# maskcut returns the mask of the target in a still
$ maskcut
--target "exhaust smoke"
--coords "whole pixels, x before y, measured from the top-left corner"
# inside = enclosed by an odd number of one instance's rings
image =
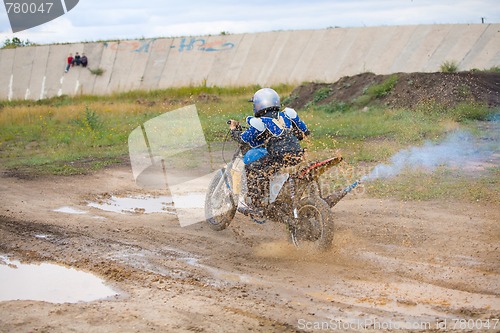
[[[400,151],[390,158],[390,163],[377,165],[369,174],[361,178],[362,182],[394,177],[401,173],[405,169],[424,169],[428,171],[432,171],[439,166],[455,166],[459,167],[465,163],[485,160],[489,157],[491,157],[494,152],[489,145],[481,144],[473,137],[471,133],[464,131],[456,131],[449,134],[444,141],[438,144],[427,142],[422,146],[418,147],[414,147]]]

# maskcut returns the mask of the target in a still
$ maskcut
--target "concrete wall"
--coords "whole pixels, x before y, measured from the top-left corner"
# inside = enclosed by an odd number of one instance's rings
[[[445,60],[457,61],[461,70],[482,69],[500,66],[500,24],[476,25],[429,25],[386,27],[346,28],[195,37],[170,38],[60,45],[49,45],[0,50],[0,99],[39,99],[61,95],[94,94],[107,94],[138,89],[146,90],[189,85],[234,86],[257,84],[264,86],[283,83],[298,84],[305,81],[333,82],[346,75],[353,75],[369,71],[378,74],[387,74],[397,72],[436,72]],[[67,54],[84,53],[89,57],[89,69],[101,68],[105,72],[98,77],[82,67],[72,67],[68,73],[64,72]]]

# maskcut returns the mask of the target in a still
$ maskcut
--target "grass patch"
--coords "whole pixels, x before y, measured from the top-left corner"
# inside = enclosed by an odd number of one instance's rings
[[[500,66],[494,66],[490,68],[485,70],[485,71],[489,72],[500,73]]]
[[[380,98],[387,96],[393,89],[399,79],[398,74],[393,74],[379,84],[374,84],[366,88],[363,94],[351,102],[339,101],[334,101],[324,104],[319,103],[331,95],[332,91],[330,87],[324,87],[319,89],[314,93],[313,98],[310,102],[308,102],[305,108],[317,111],[321,111],[329,113],[346,112],[352,109],[361,108]]]
[[[394,74],[389,77],[379,84],[374,84],[365,88],[364,93],[360,96],[359,96],[350,103],[349,106],[355,108],[362,108],[372,103],[378,99],[382,98],[390,94],[399,79],[398,75]]]
[[[380,107],[374,107],[367,111],[350,109],[346,112],[342,113],[316,112],[305,112],[301,113],[301,117],[308,121],[314,129],[313,134],[316,137],[331,136],[339,139],[356,140],[360,139],[364,140],[368,139],[381,138],[390,139],[404,143],[417,143],[440,134],[443,130],[441,124],[431,117],[407,110],[397,110],[387,109]]]
[[[500,73],[500,66],[492,66],[492,67],[484,69],[482,69],[474,68],[469,71],[473,72],[487,72],[496,73]]]
[[[383,83],[373,85],[368,87],[365,94],[374,98],[381,98],[388,95],[392,90],[396,84],[398,80],[399,79],[397,75],[391,75],[391,76],[382,82]]]
[[[87,174],[94,171],[116,164],[123,163],[125,156],[88,157],[84,158],[80,156],[76,158],[71,158],[71,155],[67,155],[68,160],[59,159],[55,161],[51,158],[30,158],[24,159],[9,168],[8,174],[22,178],[29,178],[46,175],[57,175],[66,176]]]
[[[128,137],[132,130],[156,116],[189,104],[196,104],[206,139],[209,143],[223,141],[228,133],[227,119],[235,119],[243,122],[246,116],[251,115],[251,104],[246,102],[260,86],[226,88],[201,86],[151,91],[136,91],[105,96],[64,96],[38,101],[24,101],[2,102],[0,106],[0,166],[7,170],[7,174],[22,176],[39,175],[71,175],[88,173],[114,164],[128,161]],[[342,154],[347,169],[361,165],[373,165],[385,161],[398,151],[411,145],[419,145],[428,140],[439,140],[449,131],[489,117],[493,111],[481,105],[470,103],[451,108],[429,103],[419,105],[416,110],[388,109],[375,103],[362,110],[357,105],[333,101],[325,105],[315,105],[307,110],[298,110],[301,117],[308,125],[313,134],[302,142],[312,158],[317,159]],[[498,170],[481,177],[442,172],[435,174],[409,173],[389,181],[369,183],[369,194],[373,196],[389,196],[407,200],[426,200],[443,199],[454,197],[472,201],[479,200],[491,201],[498,192]],[[397,78],[393,76],[375,89],[367,89],[366,95],[371,100],[390,90]],[[288,96],[294,87],[283,85],[275,88],[281,96]],[[324,99],[327,94],[326,90],[316,97]]]
[[[353,106],[349,103],[341,101],[335,101],[315,107],[315,110],[320,111],[322,111],[328,113],[334,113],[341,112],[341,113],[349,111],[352,107]]]
[[[458,122],[462,122],[478,120],[482,121],[487,120],[493,114],[498,112],[498,110],[489,108],[485,105],[475,102],[461,103],[453,107],[447,107],[434,101],[424,101],[416,105],[415,111],[430,119],[440,120],[441,119],[447,119]]]
[[[376,197],[391,197],[403,200],[426,201],[434,200],[449,201],[455,201],[476,202],[500,204],[500,193],[499,189],[500,169],[498,168],[489,171],[478,176],[459,171],[443,168],[432,173],[408,171],[394,178],[386,180],[378,180],[367,184],[366,187],[369,195]]]
[[[201,86],[151,91],[136,91],[105,96],[80,96],[72,97],[64,96],[38,101],[21,101],[3,102],[0,106],[0,165],[5,168],[15,170],[22,169],[23,173],[44,174],[82,174],[86,168],[91,171],[123,159],[128,156],[128,136],[132,130],[156,116],[189,104],[196,104],[207,141],[222,141],[227,133],[226,121],[231,118],[243,121],[247,115],[251,114],[251,104],[247,102],[257,88],[255,86],[227,88]],[[274,88],[282,95],[287,95],[293,90],[291,86],[281,85]],[[77,161],[95,161],[82,164]]]
[[[322,87],[324,88],[321,88],[314,92],[313,101],[315,103],[317,103],[329,97],[332,91],[331,92],[331,88],[327,87]]]

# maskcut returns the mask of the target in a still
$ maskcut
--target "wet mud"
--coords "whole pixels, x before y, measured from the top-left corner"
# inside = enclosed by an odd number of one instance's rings
[[[0,332],[124,332],[231,332],[388,331],[462,331],[465,324],[470,332],[489,323],[491,332],[500,330],[500,251],[500,213],[497,206],[491,203],[413,202],[374,199],[362,194],[350,194],[334,207],[335,232],[333,249],[320,254],[311,248],[297,249],[287,242],[285,227],[271,223],[259,225],[238,214],[227,230],[215,232],[202,222],[181,228],[174,213],[165,210],[146,212],[146,208],[112,211],[93,206],[88,202],[104,204],[112,198],[162,197],[161,191],[153,193],[136,188],[128,168],[115,168],[84,176],[40,178],[33,180],[0,177],[0,254],[23,264],[56,264],[90,273],[101,279],[118,294],[110,298],[70,303],[33,300],[0,301]]]

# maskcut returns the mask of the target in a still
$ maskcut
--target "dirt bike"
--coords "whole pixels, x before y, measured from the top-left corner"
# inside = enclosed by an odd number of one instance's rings
[[[341,162],[342,157],[334,157],[322,161],[310,162],[303,162],[292,167],[283,168],[270,178],[269,194],[266,199],[268,202],[263,211],[256,211],[249,207],[249,200],[246,189],[246,182],[241,147],[237,148],[229,164],[217,171],[210,184],[205,198],[205,214],[206,220],[212,230],[219,231],[224,230],[231,222],[237,211],[251,218],[258,223],[264,223],[266,219],[285,224],[289,233],[289,239],[297,248],[306,243],[312,243],[318,250],[328,250],[332,245],[334,230],[334,223],[330,207],[340,200],[339,196],[343,197],[349,191],[357,185],[352,185],[336,195],[335,199],[329,198],[329,203],[321,195],[319,178],[325,171]]]

